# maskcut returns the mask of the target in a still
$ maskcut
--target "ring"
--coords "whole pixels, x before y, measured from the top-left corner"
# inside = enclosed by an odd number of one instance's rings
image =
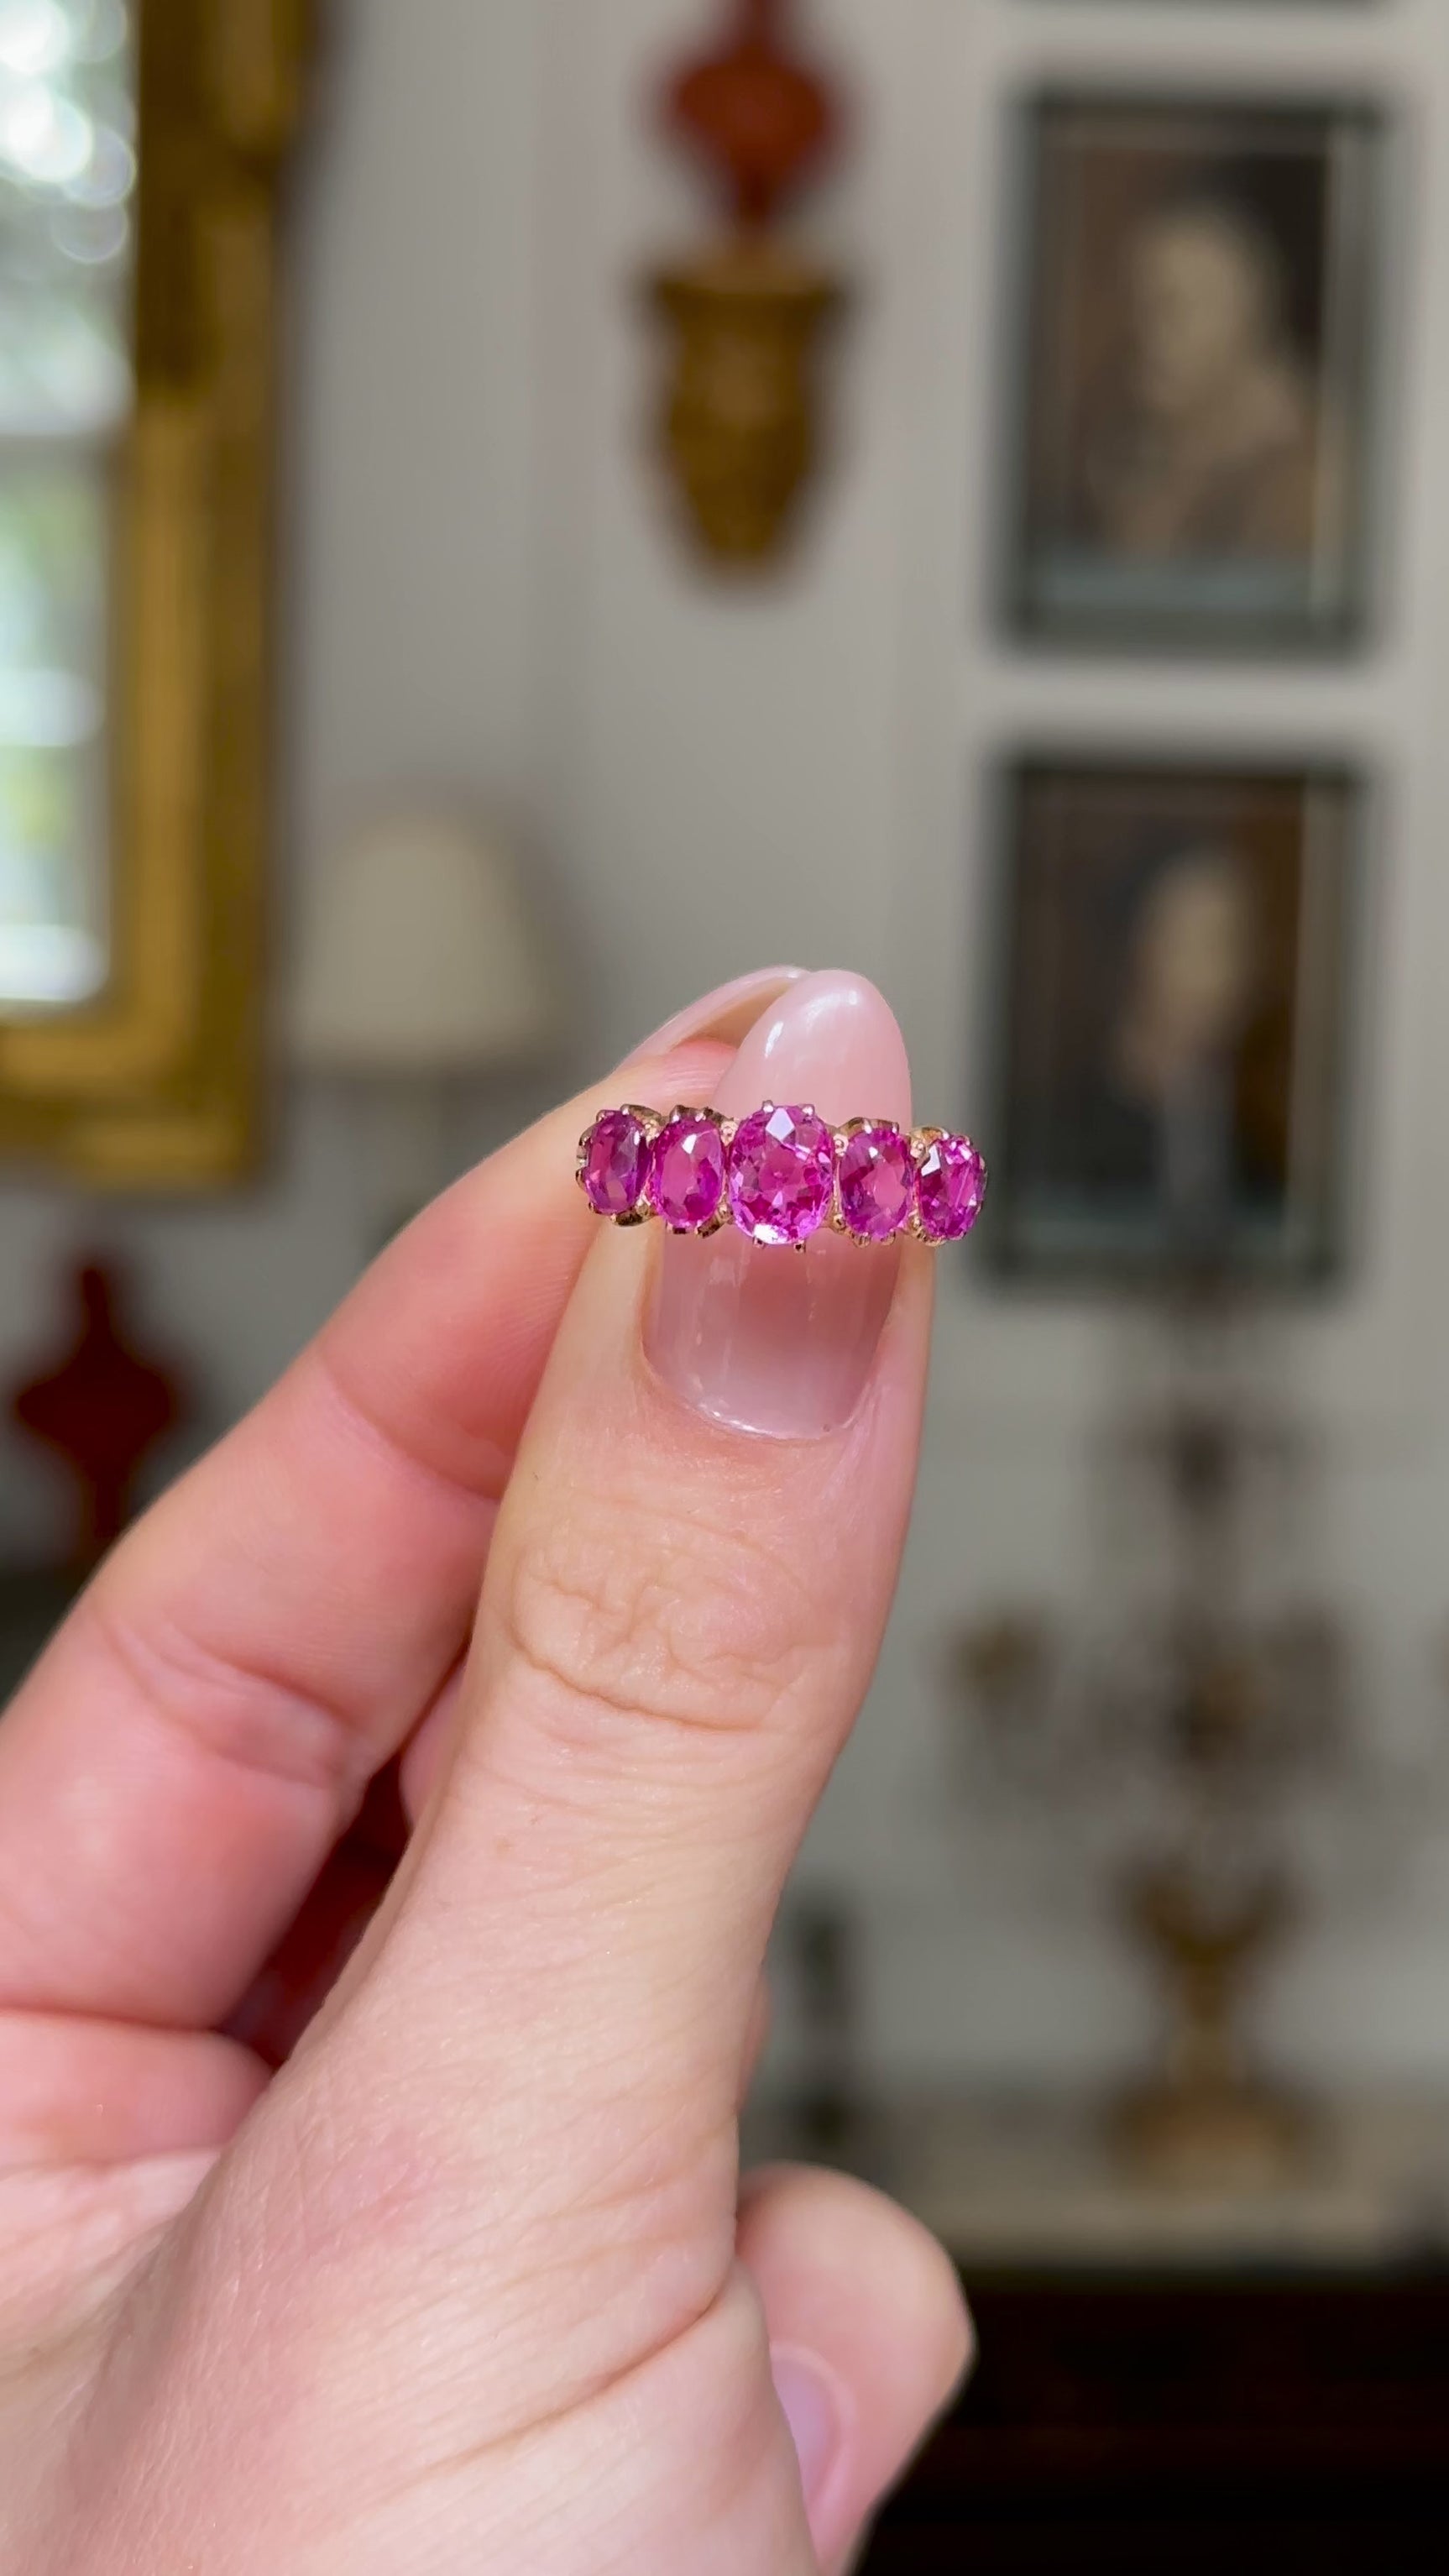
[[[672,1233],[709,1237],[731,1222],[757,1245],[799,1248],[824,1227],[863,1243],[883,1243],[906,1235],[936,1248],[969,1235],[981,1211],[987,1183],[986,1163],[969,1137],[934,1128],[904,1130],[895,1122],[861,1118],[831,1129],[810,1106],[765,1105],[739,1122],[707,1109],[678,1108],[666,1117],[634,1104],[601,1112],[578,1143],[577,1181],[594,1213],[624,1227],[659,1218]]]

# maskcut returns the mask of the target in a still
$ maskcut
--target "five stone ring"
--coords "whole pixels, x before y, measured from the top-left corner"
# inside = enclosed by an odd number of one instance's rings
[[[628,1227],[657,1217],[675,1234],[711,1235],[730,1222],[760,1246],[800,1248],[824,1227],[868,1244],[907,1236],[936,1247],[966,1237],[980,1214],[987,1180],[985,1161],[969,1138],[934,1128],[907,1131],[892,1122],[860,1118],[833,1129],[808,1107],[767,1104],[739,1122],[707,1109],[678,1108],[667,1117],[635,1105],[601,1112],[579,1142],[578,1183],[594,1213]]]

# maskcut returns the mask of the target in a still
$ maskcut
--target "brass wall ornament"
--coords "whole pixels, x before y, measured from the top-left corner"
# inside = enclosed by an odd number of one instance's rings
[[[679,335],[665,434],[668,454],[706,549],[716,558],[745,565],[770,561],[786,537],[794,503],[814,464],[817,449],[815,355],[822,325],[839,304],[839,290],[822,271],[769,246],[746,242],[658,275],[655,300]]]
[[[688,67],[669,87],[666,106],[671,127],[705,164],[732,218],[727,237],[699,255],[663,266],[650,281],[651,300],[673,335],[672,365],[662,424],[663,451],[684,500],[692,532],[713,562],[745,569],[767,565],[782,552],[819,452],[818,353],[824,327],[844,302],[840,279],[775,229],[781,205],[825,162],[837,137],[840,111],[828,86],[785,49],[788,0],[739,0],[723,48]]]
[[[258,1096],[262,893],[268,840],[269,628],[276,191],[280,165],[297,123],[311,16],[309,0],[142,0],[131,12],[136,130],[131,401],[111,448],[106,827],[104,833],[106,970],[98,992],[71,1007],[15,1010],[0,996],[0,1155],[47,1161],[91,1183],[126,1188],[212,1186],[242,1173],[254,1156]]]

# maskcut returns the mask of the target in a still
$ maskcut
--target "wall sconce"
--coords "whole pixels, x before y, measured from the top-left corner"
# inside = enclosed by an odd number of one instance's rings
[[[704,165],[730,214],[727,237],[692,259],[663,266],[650,280],[650,299],[673,335],[672,373],[662,428],[664,454],[685,502],[695,537],[712,561],[744,570],[766,566],[785,548],[796,504],[819,452],[815,362],[823,327],[844,301],[840,279],[777,234],[780,209],[826,163],[839,135],[840,111],[834,91],[786,48],[789,0],[737,0],[722,48],[686,66],[669,84],[664,105],[669,128]]]

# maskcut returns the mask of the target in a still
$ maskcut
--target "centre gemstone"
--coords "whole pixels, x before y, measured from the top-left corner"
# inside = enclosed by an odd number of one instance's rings
[[[737,1226],[755,1242],[770,1246],[793,1246],[805,1242],[828,1218],[833,1197],[835,1154],[832,1134],[812,1108],[768,1106],[739,1124],[729,1155],[729,1203]]]
[[[862,1240],[882,1243],[902,1232],[911,1217],[915,1176],[908,1139],[893,1124],[873,1123],[861,1126],[846,1139],[839,1165],[840,1212],[851,1234]]]
[[[717,1122],[698,1114],[684,1114],[669,1121],[655,1141],[648,1189],[652,1206],[665,1223],[677,1231],[696,1231],[711,1224],[719,1213],[726,1185],[726,1159],[723,1139]]]

